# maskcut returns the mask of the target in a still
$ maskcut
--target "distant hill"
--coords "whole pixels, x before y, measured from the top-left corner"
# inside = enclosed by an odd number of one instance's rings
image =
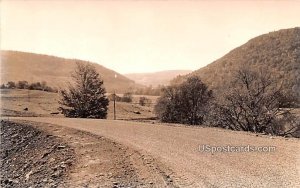
[[[185,75],[192,72],[191,70],[166,70],[168,71],[164,71],[149,73],[141,73],[123,74],[127,77],[133,80],[137,83],[148,86],[152,85],[154,87],[160,85],[169,85],[170,81],[179,75]]]
[[[16,81],[25,80],[29,82],[37,82],[46,81],[48,86],[55,87],[64,87],[67,82],[71,80],[70,74],[74,69],[77,61],[80,62],[87,62],[73,59],[68,59],[52,56],[21,52],[13,51],[1,51],[1,84],[10,81]],[[116,90],[116,92],[124,92],[128,91],[132,87],[139,87],[135,82],[116,72],[98,64],[92,63],[94,65],[104,81],[105,88],[109,92]],[[115,73],[118,76],[115,79]]]
[[[203,81],[209,85],[213,89],[226,92],[228,85],[232,79],[232,74],[239,68],[246,65],[251,68],[264,68],[274,76],[278,83],[284,81],[283,88],[300,95],[300,27],[296,28],[279,30],[279,31],[269,33],[253,38],[243,45],[231,51],[221,58],[206,66],[195,71],[184,77],[178,77],[171,81],[175,83],[183,80],[192,75],[199,75]]]

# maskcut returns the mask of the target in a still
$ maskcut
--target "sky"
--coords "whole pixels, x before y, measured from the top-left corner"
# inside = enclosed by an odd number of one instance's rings
[[[158,0],[147,1],[129,0],[122,1],[70,0],[1,0],[1,49],[30,52],[57,56],[67,58],[75,58],[95,62],[121,73],[156,72],[156,71],[181,69],[190,70],[196,70],[220,58],[231,50],[245,43],[252,38],[262,34],[282,29],[300,26],[300,0],[263,0],[243,1],[215,0],[211,1],[205,0],[168,1]]]

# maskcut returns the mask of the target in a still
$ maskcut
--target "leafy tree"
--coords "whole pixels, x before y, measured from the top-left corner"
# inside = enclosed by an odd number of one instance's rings
[[[107,117],[107,112],[109,101],[105,94],[106,92],[103,86],[103,82],[96,70],[94,66],[88,63],[84,64],[85,63],[77,63],[74,73],[71,75],[75,84],[71,85],[70,83],[68,89],[60,91],[61,96],[61,100],[59,102],[62,106],[59,108],[66,117],[85,118],[92,118],[103,119]]]
[[[195,76],[190,77],[184,82],[178,85],[174,85],[167,87],[162,91],[162,96],[158,100],[157,104],[155,107],[155,111],[161,121],[165,122],[178,123],[197,125],[201,124],[205,121],[205,117],[209,108],[209,104],[212,98],[213,98],[212,93],[205,84],[201,81],[199,77]]]

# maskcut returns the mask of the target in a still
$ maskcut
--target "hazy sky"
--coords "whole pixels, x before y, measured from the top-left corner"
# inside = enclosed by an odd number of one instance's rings
[[[223,0],[215,1],[158,1],[110,1],[58,0],[54,1],[44,0],[27,1],[23,0],[1,0],[1,49],[32,52],[52,55],[69,58],[76,58],[96,62],[121,73],[148,72],[172,69],[190,69],[194,70],[204,66],[221,57],[234,48],[243,44],[253,37],[276,30],[300,26],[300,1],[271,0],[259,1],[244,1],[240,0],[230,1]]]

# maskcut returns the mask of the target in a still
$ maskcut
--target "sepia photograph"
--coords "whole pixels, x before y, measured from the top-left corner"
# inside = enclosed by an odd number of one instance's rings
[[[295,0],[113,0],[0,0],[0,122],[0,187],[7,188],[216,188],[300,188],[300,1]]]

